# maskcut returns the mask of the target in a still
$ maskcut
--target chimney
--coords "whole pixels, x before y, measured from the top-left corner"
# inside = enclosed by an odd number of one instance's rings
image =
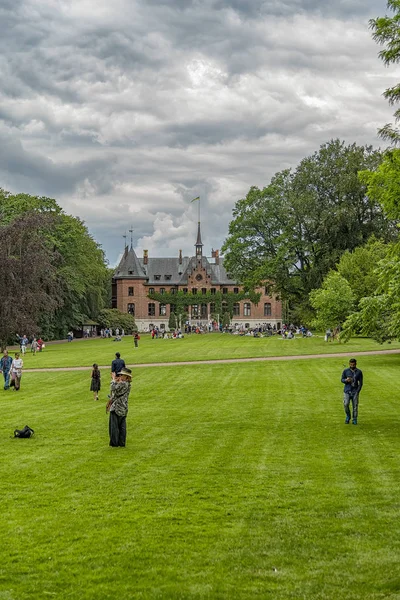
[[[215,259],[215,264],[218,265],[219,265],[219,251],[218,249],[214,251],[213,252]]]
[[[179,264],[182,264],[182,250],[179,250]]]
[[[143,264],[146,265],[148,264],[148,250],[144,250],[143,253]]]

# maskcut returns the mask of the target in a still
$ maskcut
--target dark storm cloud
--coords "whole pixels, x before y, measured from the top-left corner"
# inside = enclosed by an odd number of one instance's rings
[[[51,0],[2,0],[0,10],[0,187],[56,197],[65,209],[85,219],[114,261],[116,250],[110,240],[119,238],[129,219],[135,224],[134,244],[165,252],[186,244],[190,252],[198,215],[189,199],[201,195],[205,239],[214,247],[221,246],[234,202],[245,194],[250,185],[265,185],[274,172],[290,167],[333,137],[347,138],[349,142],[376,142],[375,129],[391,117],[381,94],[389,82],[368,29],[368,18],[385,13],[385,6],[376,0],[255,0],[247,3],[240,0],[114,0],[112,4],[83,0],[56,3]]]

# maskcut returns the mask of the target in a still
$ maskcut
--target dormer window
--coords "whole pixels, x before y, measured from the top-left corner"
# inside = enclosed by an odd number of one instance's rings
[[[154,275],[154,279],[157,281],[159,281],[161,279],[161,275],[157,274],[158,275]]]
[[[172,276],[173,275],[168,275],[170,274],[164,276],[165,278],[165,280],[171,280]]]
[[[128,273],[129,275],[133,275],[135,273],[131,270],[129,270]]]

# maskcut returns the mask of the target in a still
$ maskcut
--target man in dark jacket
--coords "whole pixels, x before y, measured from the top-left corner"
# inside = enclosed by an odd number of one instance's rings
[[[0,360],[0,370],[2,371],[4,379],[4,390],[5,390],[9,389],[10,377],[10,373],[12,362],[12,358],[8,355],[8,351],[4,349],[3,356]]]
[[[120,357],[120,353],[118,351],[115,355],[116,358],[112,361],[111,368],[111,376],[114,381],[115,378],[117,373],[119,373],[124,367],[125,369],[125,361]]]
[[[344,397],[343,402],[346,416],[345,423],[349,424],[351,419],[350,402],[352,403],[352,423],[356,426],[358,415],[358,398],[363,385],[363,374],[361,370],[356,367],[357,362],[356,359],[350,359],[349,364],[349,368],[345,369],[342,374],[341,380],[344,385]]]

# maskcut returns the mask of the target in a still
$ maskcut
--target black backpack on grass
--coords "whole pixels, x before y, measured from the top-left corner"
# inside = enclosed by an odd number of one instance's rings
[[[29,438],[33,436],[34,434],[34,430],[27,425],[22,429],[20,430],[15,428],[14,433],[14,438]]]

